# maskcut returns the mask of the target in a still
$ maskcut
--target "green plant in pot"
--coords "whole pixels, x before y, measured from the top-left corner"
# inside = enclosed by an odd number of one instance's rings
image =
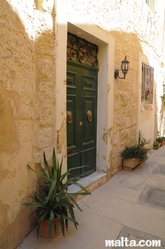
[[[149,141],[144,138],[141,132],[139,132],[138,139],[138,140],[137,144],[130,146],[125,147],[123,151],[121,151],[120,156],[123,160],[123,166],[131,168],[133,168],[145,161],[146,161],[148,157],[148,153],[149,149],[144,146],[147,144],[149,144]]]
[[[163,136],[159,136],[156,140],[160,145],[160,146],[164,145],[165,137]]]
[[[67,175],[71,175],[71,171],[75,169],[74,167],[70,169],[64,173],[62,173],[62,169],[63,161],[59,162],[56,157],[55,150],[53,150],[52,162],[52,166],[49,165],[44,152],[43,154],[44,166],[43,168],[42,164],[39,164],[41,170],[37,171],[32,168],[28,165],[29,169],[36,173],[40,178],[40,180],[35,181],[38,186],[38,190],[31,196],[33,200],[32,202],[26,202],[22,204],[26,206],[35,208],[34,212],[37,219],[37,238],[41,234],[41,228],[45,222],[48,224],[47,230],[48,234],[46,237],[50,239],[54,236],[58,235],[59,231],[58,223],[60,225],[60,229],[62,232],[63,236],[65,236],[65,233],[68,228],[68,222],[72,222],[77,230],[78,223],[75,218],[74,209],[75,207],[82,211],[75,199],[76,196],[83,195],[88,195],[90,194],[78,181],[82,175],[75,177],[70,176],[69,180]],[[80,188],[80,191],[75,193],[70,193],[67,191],[69,186],[73,184]]]
[[[158,149],[160,145],[159,146],[159,142],[155,140],[153,143],[153,149],[156,150]]]

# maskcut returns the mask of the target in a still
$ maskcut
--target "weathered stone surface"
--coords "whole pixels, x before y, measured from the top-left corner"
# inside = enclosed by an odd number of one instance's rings
[[[108,99],[107,103],[108,109],[102,110],[107,119],[108,127],[104,128],[100,137],[103,141],[107,149],[106,167],[101,169],[107,172],[109,176],[113,175],[121,169],[121,159],[118,155],[125,145],[130,145],[136,142],[138,125],[140,116],[140,123],[144,124],[144,130],[148,130],[148,123],[155,122],[151,131],[156,136],[157,126],[157,120],[153,118],[153,113],[156,118],[156,110],[155,106],[144,104],[139,107],[140,84],[139,61],[140,55],[144,54],[155,67],[155,78],[157,91],[160,97],[163,78],[163,70],[159,66],[164,64],[163,46],[164,14],[164,0],[160,2],[161,7],[158,19],[156,12],[152,12],[143,0],[125,1],[114,0],[110,1],[62,0],[27,0],[8,0],[0,2],[0,22],[1,26],[0,35],[0,133],[0,187],[1,191],[0,196],[0,249],[13,249],[28,232],[32,223],[25,216],[29,216],[29,211],[20,205],[28,199],[30,194],[35,188],[30,174],[27,168],[27,163],[36,166],[42,159],[43,149],[50,159],[53,147],[57,148],[58,153],[66,152],[66,82],[66,71],[61,73],[61,65],[67,64],[62,58],[58,66],[56,62],[57,51],[61,42],[66,48],[66,34],[62,33],[58,42],[56,35],[59,31],[59,26],[67,30],[67,20],[61,20],[62,16],[67,17],[56,12],[57,2],[63,3],[65,8],[62,8],[73,17],[76,11],[78,18],[81,14],[84,18],[80,28],[87,26],[86,20],[91,24],[94,30],[98,28],[102,31],[103,36],[110,35],[114,38],[114,44],[108,44],[108,50],[113,51],[111,61],[112,65],[103,65],[111,69],[107,80],[100,81],[98,96],[105,95],[100,86],[105,83],[106,93],[113,95],[113,102]],[[113,80],[113,70],[120,67],[121,60],[126,55],[130,63],[130,68],[125,80]],[[161,117],[162,104],[158,101],[158,122]],[[57,55],[61,58],[63,54],[62,48]],[[99,54],[106,59],[109,54]],[[6,243],[6,234],[10,234]],[[103,44],[107,46],[108,40]],[[58,81],[55,80],[58,73]],[[113,106],[113,110],[108,105]],[[104,70],[103,66],[100,71]]]
[[[148,192],[146,196],[146,202],[150,203],[150,204],[158,206],[163,207],[165,208],[165,197],[164,199],[165,194],[165,190],[160,189],[152,187],[151,187]]]

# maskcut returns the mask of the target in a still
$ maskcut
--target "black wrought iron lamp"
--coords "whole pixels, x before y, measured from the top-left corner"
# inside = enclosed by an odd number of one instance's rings
[[[116,69],[114,73],[114,75],[115,79],[120,78],[121,79],[125,79],[125,77],[129,69],[129,62],[126,58],[126,55],[125,58],[121,63],[121,69],[124,76],[122,77],[119,76],[119,69]]]

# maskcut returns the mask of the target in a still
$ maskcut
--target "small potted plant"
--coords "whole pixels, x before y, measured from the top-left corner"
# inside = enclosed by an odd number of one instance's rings
[[[159,143],[160,147],[164,145],[165,143],[165,137],[164,136],[160,136],[158,137],[157,137],[156,141]]]
[[[156,150],[160,147],[160,143],[159,142],[155,140],[153,143],[153,149]]]
[[[146,89],[145,92],[145,100],[148,101],[150,97],[150,93],[151,93],[150,89]]]
[[[38,190],[31,196],[33,200],[32,202],[26,202],[22,204],[26,206],[35,208],[34,212],[37,222],[37,238],[40,234],[40,236],[51,239],[56,236],[62,231],[63,236],[65,236],[65,233],[68,228],[68,221],[72,222],[77,230],[78,223],[75,218],[74,209],[76,207],[81,211],[82,211],[78,204],[75,200],[75,197],[79,195],[89,195],[90,193],[82,185],[78,183],[78,179],[82,176],[76,177],[72,177],[70,172],[76,168],[70,169],[62,174],[62,159],[60,164],[56,157],[55,150],[53,150],[52,166],[49,165],[44,152],[43,152],[44,167],[40,164],[39,164],[41,171],[37,171],[32,168],[28,165],[29,169],[36,173],[40,178],[36,182],[38,186]],[[68,193],[68,187],[73,184],[79,187],[80,191],[73,193]],[[67,177],[70,175],[69,180]]]
[[[150,142],[144,138],[141,132],[139,132],[138,141],[138,143],[134,145],[125,147],[123,151],[121,151],[120,156],[123,160],[122,161],[123,168],[129,168],[133,169],[134,168],[138,165],[145,161],[148,157],[148,155],[147,153],[149,149],[144,146]]]

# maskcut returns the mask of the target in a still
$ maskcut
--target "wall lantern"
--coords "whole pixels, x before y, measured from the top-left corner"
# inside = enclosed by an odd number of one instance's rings
[[[119,69],[116,69],[114,73],[114,75],[115,79],[120,78],[121,79],[125,79],[125,77],[129,69],[129,62],[126,58],[126,55],[125,58],[121,63],[121,67],[122,73],[125,75],[123,77],[119,77]]]

